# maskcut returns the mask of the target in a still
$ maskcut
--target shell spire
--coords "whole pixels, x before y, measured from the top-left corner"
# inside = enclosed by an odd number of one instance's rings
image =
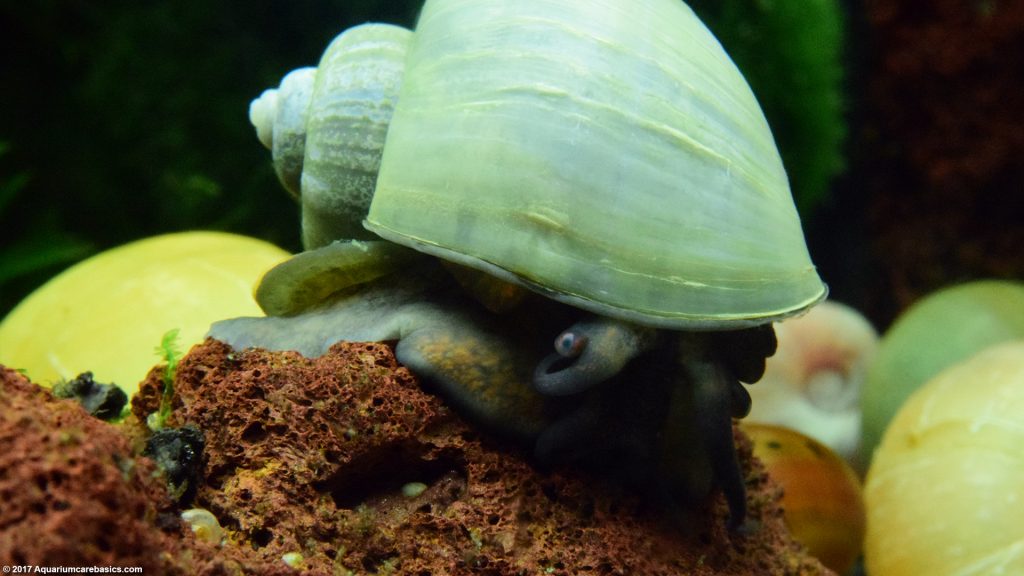
[[[374,238],[360,225],[372,198],[386,134],[403,75],[406,48],[413,33],[407,29],[392,25],[370,23],[348,29],[331,42],[316,68],[301,68],[286,75],[278,88],[268,90],[251,103],[249,116],[260,140],[272,152],[275,169],[283,186],[302,201],[303,241],[306,248],[316,248],[342,238]]]

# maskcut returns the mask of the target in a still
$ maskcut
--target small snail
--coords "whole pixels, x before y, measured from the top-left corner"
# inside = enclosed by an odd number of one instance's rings
[[[305,247],[316,250],[338,239],[379,237],[448,262],[465,285],[521,286],[574,310],[556,338],[555,352],[537,360],[528,381],[544,396],[579,397],[644,365],[659,367],[644,378],[673,383],[690,408],[671,408],[664,417],[696,419],[715,479],[729,499],[734,526],[743,521],[743,488],[732,447],[731,417],[745,414],[750,400],[739,381],[756,382],[775,345],[769,322],[805,311],[827,293],[810,260],[783,168],[765,119],[747,84],[717,42],[687,6],[677,0],[566,1],[427,0],[414,33],[382,24],[352,28],[333,41],[315,72],[300,72],[253,103],[249,113],[264,143],[269,143],[282,181],[301,196]],[[558,421],[538,441],[537,451],[551,456],[600,434],[601,420],[580,416]],[[264,281],[266,291],[293,303],[271,315],[299,312],[322,301],[307,296],[308,270],[296,281],[283,272]],[[472,356],[465,356],[453,379],[458,390],[478,390]],[[429,379],[452,367],[426,363],[418,372]],[[213,334],[234,343],[235,331],[223,323]],[[667,435],[662,449],[682,449],[684,443]],[[533,349],[519,336],[506,342],[519,350]],[[512,320],[538,310],[525,303]],[[236,342],[263,345],[260,339],[238,338]],[[351,260],[334,268],[349,275]],[[332,287],[353,288],[346,279]]]
[[[898,410],[875,453],[866,478],[867,530],[865,545],[865,567],[871,576],[999,574],[1024,574],[1024,524],[1022,520],[1022,489],[1024,485],[1024,459],[1020,450],[1024,439],[1024,340],[1017,339],[992,345],[940,371],[912,394]]]
[[[782,507],[786,523],[794,539],[806,546],[809,552],[837,574],[847,574],[861,553],[866,527],[864,502],[860,480],[847,462],[827,446],[795,430],[781,426],[745,421],[741,427],[754,444],[754,453],[764,464],[769,474],[783,488]]]
[[[968,358],[975,353],[994,344],[1024,337],[1024,282],[992,279],[972,281],[942,288],[916,302],[898,317],[881,339],[877,356],[868,373],[862,400],[864,453],[869,457],[881,440],[888,425],[902,405],[913,392],[945,368]]]
[[[777,352],[767,361],[764,376],[751,391],[753,405],[746,421],[787,427],[802,433],[824,444],[841,456],[857,470],[862,463],[859,448],[861,433],[860,399],[863,383],[878,346],[878,335],[868,320],[855,309],[831,300],[826,300],[802,316],[778,323],[775,327],[778,343]]]

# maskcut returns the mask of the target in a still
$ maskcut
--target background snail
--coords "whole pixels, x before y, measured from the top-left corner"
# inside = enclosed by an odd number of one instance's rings
[[[741,426],[754,443],[754,454],[763,462],[769,473],[783,488],[782,506],[787,525],[796,540],[805,545],[810,553],[839,575],[847,574],[861,554],[865,531],[865,508],[860,480],[847,462],[825,445],[799,432],[785,427],[747,421]]]
[[[1009,281],[983,280],[948,287],[930,294],[906,310],[886,332],[881,340],[877,356],[868,373],[862,400],[864,454],[868,458],[879,443],[889,423],[904,402],[917,389],[945,368],[965,359],[988,346],[1024,336],[1024,283]]]
[[[251,286],[267,268],[287,259],[290,254],[273,245],[254,238],[218,232],[186,232],[149,237],[101,253],[73,266],[34,292],[0,322],[0,363],[25,370],[34,381],[48,384],[71,379],[84,371],[93,371],[98,382],[114,382],[131,397],[158,357],[153,351],[168,330],[178,329],[178,345],[185,350],[201,341],[211,322],[226,316],[261,313],[249,297]]]
[[[828,446],[857,469],[861,469],[861,391],[878,346],[878,336],[874,328],[857,310],[840,303],[828,300],[801,316],[776,324],[778,350],[767,362],[764,377],[750,391],[754,403],[746,421],[784,426],[803,433]]]
[[[1024,525],[1021,521],[1021,491],[1024,484],[1024,460],[1020,447],[1024,437],[1024,341],[1016,340],[988,348],[939,373],[909,397],[890,424],[876,452],[864,486],[867,506],[866,569],[873,576],[890,576],[916,574],[1024,574]]]
[[[333,41],[316,73],[302,73],[253,105],[251,115],[263,140],[271,143],[283,181],[293,186],[297,165],[306,246],[315,249],[331,240],[364,236],[359,224],[380,237],[535,292],[599,316],[577,318],[562,327],[553,356],[537,364],[532,383],[547,395],[574,395],[586,392],[641,363],[659,367],[650,377],[689,399],[664,417],[697,419],[716,482],[724,487],[737,523],[743,518],[743,490],[732,448],[731,417],[745,414],[750,402],[739,381],[756,382],[775,343],[769,322],[800,312],[822,299],[826,291],[810,261],[779,156],[762,113],[748,86],[721,47],[685,4],[674,0],[582,2],[427,0],[403,60],[398,53],[407,36],[391,26],[354,28]],[[562,421],[566,446],[595,435],[601,427],[592,417]],[[388,123],[376,184],[368,176],[383,124]],[[566,448],[548,434],[537,450],[553,455]],[[232,325],[220,324],[213,334],[232,342]],[[334,85],[332,78],[355,78],[356,88]],[[691,331],[741,331],[720,336],[695,334]],[[396,64],[403,72],[395,104]],[[300,139],[305,142],[301,164],[295,159]],[[359,73],[335,75],[333,66]],[[305,116],[305,136],[295,126]]]

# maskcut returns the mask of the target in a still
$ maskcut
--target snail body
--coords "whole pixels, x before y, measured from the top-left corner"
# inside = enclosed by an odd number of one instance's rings
[[[530,374],[539,353],[535,329],[524,322],[514,325],[451,295],[459,287],[434,261],[417,258],[415,252],[382,240],[337,242],[301,253],[267,271],[254,295],[267,317],[239,317],[213,323],[208,335],[240,349],[256,347],[272,350],[295,350],[308,357],[319,357],[338,341],[397,341],[395,352],[398,361],[424,379],[472,420],[486,423],[493,430],[519,440],[535,439],[548,423],[544,400],[530,387]]]
[[[281,180],[291,189],[296,181],[303,208],[303,237],[307,249],[325,248],[331,241],[377,236],[497,282],[518,285],[576,310],[557,338],[554,355],[536,356],[530,382],[542,395],[576,397],[616,378],[640,360],[665,366],[672,387],[694,387],[701,425],[718,482],[727,492],[737,524],[742,521],[743,488],[733,453],[730,418],[745,415],[750,400],[739,382],[757,381],[775,344],[769,322],[802,312],[827,293],[810,260],[779,154],[754,95],[719,44],[687,6],[677,0],[523,1],[483,0],[428,0],[411,35],[384,24],[351,28],[333,42],[314,74],[313,88],[283,86],[254,102],[250,115],[265,144],[269,138]],[[355,85],[323,88],[334,66],[357,71]],[[299,286],[281,274],[265,281],[268,291],[292,295],[287,286]],[[544,442],[546,453],[560,452],[557,442]],[[533,350],[522,339],[513,339],[511,347]],[[316,297],[296,308],[316,309]],[[294,127],[305,116],[306,134]],[[319,113],[324,94],[329,113]]]

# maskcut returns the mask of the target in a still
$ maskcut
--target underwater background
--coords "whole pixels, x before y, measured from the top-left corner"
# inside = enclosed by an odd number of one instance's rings
[[[938,287],[975,278],[1024,278],[1024,54],[1024,0],[939,0],[927,3],[890,0],[706,0],[691,3],[743,70],[764,107],[785,160],[813,258],[834,299],[856,306],[882,330],[910,303]],[[115,245],[159,233],[196,228],[226,230],[264,238],[294,252],[300,249],[297,205],[279,187],[267,153],[257,142],[247,119],[248,102],[294,67],[315,64],[324,46],[341,30],[369,20],[412,26],[422,0],[371,0],[217,3],[192,0],[39,2],[1,5],[0,122],[0,317],[45,280],[81,259]]]

